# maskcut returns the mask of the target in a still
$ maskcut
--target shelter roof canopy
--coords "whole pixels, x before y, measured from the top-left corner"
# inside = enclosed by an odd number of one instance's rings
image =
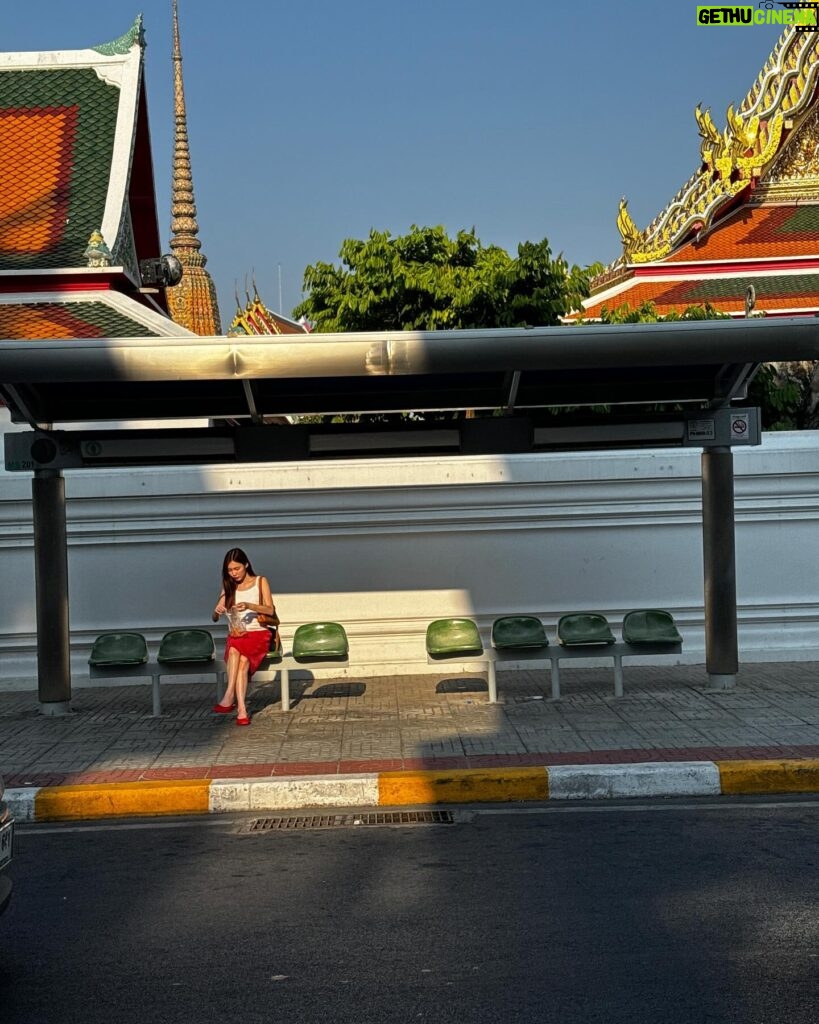
[[[0,393],[17,421],[39,423],[355,412],[532,408],[635,403],[690,403],[698,406],[721,405],[737,395],[738,386],[758,362],[819,357],[819,323],[812,317],[740,321],[710,321],[636,325],[441,332],[407,332],[253,338],[172,339],[88,339],[73,343],[0,341]]]

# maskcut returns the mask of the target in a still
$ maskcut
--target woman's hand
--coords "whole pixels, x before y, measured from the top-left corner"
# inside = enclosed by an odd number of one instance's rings
[[[248,604],[245,602],[239,602],[235,603],[233,607],[238,611],[246,611],[248,608]]]

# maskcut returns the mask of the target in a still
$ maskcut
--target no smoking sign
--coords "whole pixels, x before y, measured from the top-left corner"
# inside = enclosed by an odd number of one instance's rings
[[[749,436],[750,421],[749,413],[731,413],[730,430],[731,438],[737,440],[744,440]]]

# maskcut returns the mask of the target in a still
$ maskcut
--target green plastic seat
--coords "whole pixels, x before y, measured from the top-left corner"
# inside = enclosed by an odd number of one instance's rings
[[[139,665],[147,663],[149,657],[147,644],[143,635],[135,632],[113,632],[99,635],[94,642],[89,658],[89,665],[94,667]]]
[[[195,662],[209,662],[214,660],[215,654],[214,642],[210,632],[203,629],[175,629],[165,633],[160,643],[157,659],[160,663]]]
[[[429,655],[435,657],[442,657],[459,654],[479,654],[483,652],[483,646],[477,626],[472,620],[464,618],[447,618],[433,621],[428,625],[426,635],[426,647]]]
[[[499,650],[512,649],[527,649],[540,648],[548,646],[548,639],[542,622],[534,616],[505,616],[495,620],[492,627],[492,642],[494,647]]]
[[[343,626],[334,622],[317,622],[300,625],[294,633],[292,651],[295,661],[305,661],[339,659],[344,659],[348,656],[349,648],[348,638]]]
[[[562,616],[558,621],[557,632],[559,642],[564,646],[587,645],[597,644],[602,645],[612,644],[616,642],[608,622],[603,614],[595,613],[573,613]]]
[[[677,629],[672,616],[669,612],[659,609],[646,609],[632,611],[626,614],[623,620],[622,635],[625,642],[636,645],[643,644],[677,644],[682,642],[682,637]]]

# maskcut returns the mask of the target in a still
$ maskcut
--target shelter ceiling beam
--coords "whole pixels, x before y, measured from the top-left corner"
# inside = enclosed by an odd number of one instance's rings
[[[262,422],[262,418],[258,410],[258,405],[255,387],[253,381],[244,380],[242,383],[245,397],[251,417],[252,422],[257,424]]]
[[[521,415],[405,424],[271,424],[186,428],[50,431],[17,432],[4,435],[5,464],[8,471],[84,469],[124,466],[299,461],[337,457],[360,458],[407,456],[477,455],[564,450],[752,445],[761,443],[757,408],[698,411],[678,416],[656,416],[634,421],[623,419],[551,427],[535,424],[530,418]],[[732,423],[739,416],[745,423],[740,431],[733,430]]]

